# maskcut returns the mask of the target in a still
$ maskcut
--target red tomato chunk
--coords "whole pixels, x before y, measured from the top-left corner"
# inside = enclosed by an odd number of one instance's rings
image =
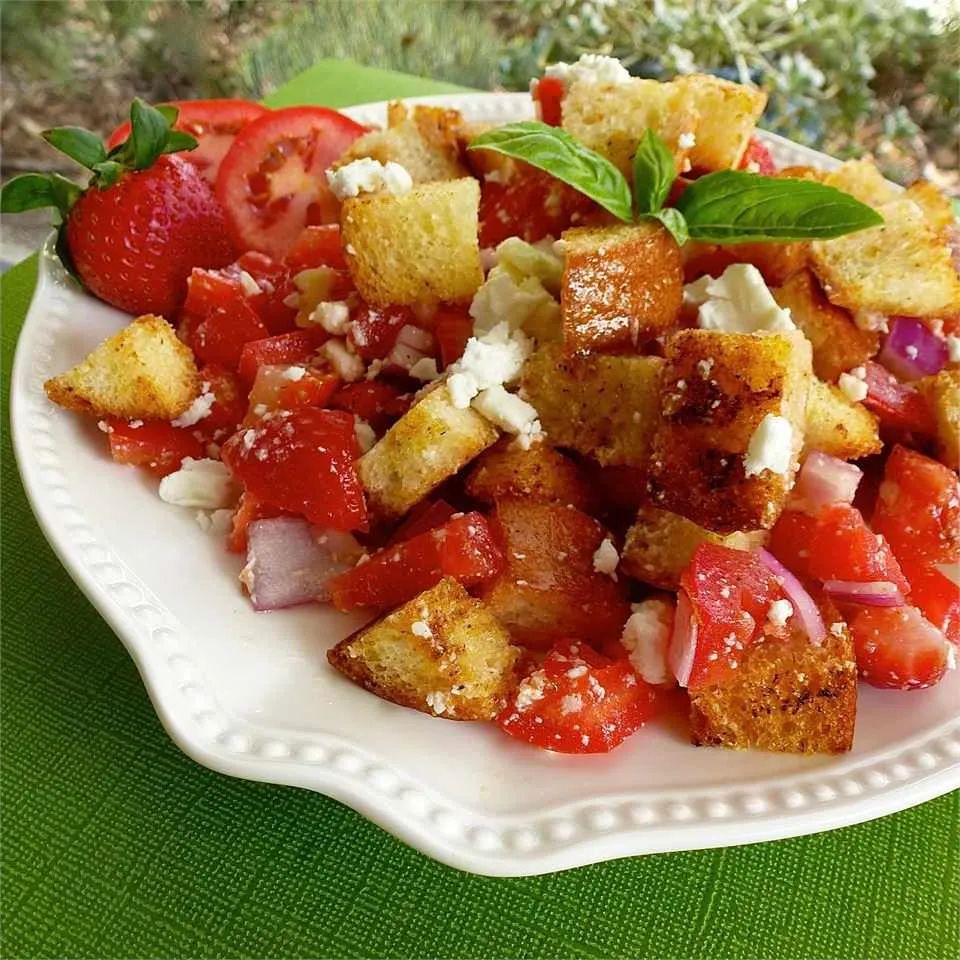
[[[260,366],[267,364],[300,364],[309,362],[327,337],[323,330],[301,330],[256,340],[244,344],[240,355],[238,372],[241,379],[249,386],[253,384]]]
[[[106,421],[112,458],[118,463],[139,466],[161,477],[178,470],[183,459],[187,457],[198,459],[205,456],[203,445],[189,428],[177,428],[165,421],[130,421],[110,417]]]

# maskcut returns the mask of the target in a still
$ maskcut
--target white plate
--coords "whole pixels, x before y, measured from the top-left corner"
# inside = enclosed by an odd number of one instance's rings
[[[73,288],[47,253],[43,255],[39,284],[17,348],[11,399],[14,444],[25,487],[45,534],[72,577],[120,637],[138,666],[160,718],[175,742],[196,761],[229,775],[314,789],[342,801],[426,854],[461,869],[492,875],[532,875],[635,854],[724,846],[800,835],[867,820],[936,797],[960,785],[960,672],[932,690],[904,693],[861,690],[855,750],[843,757],[803,757],[694,748],[682,731],[653,724],[607,757],[555,756],[511,741],[490,724],[455,724],[391,705],[355,687],[327,666],[325,650],[359,623],[320,606],[256,615],[237,587],[238,560],[198,527],[193,512],[165,505],[156,495],[156,481],[109,461],[105,440],[92,422],[52,407],[43,394],[42,381],[70,367],[128,318]],[[461,109],[472,119],[502,122],[530,114],[527,95],[483,95],[424,98]],[[779,163],[833,163],[823,156],[767,135]],[[346,111],[362,122],[384,122],[384,103]]]

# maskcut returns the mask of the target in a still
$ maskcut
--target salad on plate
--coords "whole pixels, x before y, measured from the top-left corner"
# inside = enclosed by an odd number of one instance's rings
[[[46,131],[46,140],[91,171],[85,190],[60,176],[21,175],[2,189],[4,213],[52,205],[60,213],[57,252],[78,283],[136,318],[44,388],[54,404],[96,419],[113,460],[155,474],[163,501],[195,512],[200,527],[236,556],[238,587],[265,613],[314,602],[368,614],[370,622],[329,649],[329,666],[378,697],[441,719],[494,722],[510,738],[569,754],[607,752],[680,703],[694,744],[809,753],[839,753],[852,747],[858,682],[907,692],[937,684],[955,664],[960,634],[960,235],[951,202],[925,181],[901,191],[868,161],[778,170],[755,126],[766,103],[762,90],[701,74],[660,82],[632,77],[616,60],[588,55],[573,64],[555,64],[530,85],[538,118],[486,129],[443,107],[391,103],[386,129],[371,129],[325,107],[272,110],[245,101],[133,102],[129,120],[106,141],[76,127]]]

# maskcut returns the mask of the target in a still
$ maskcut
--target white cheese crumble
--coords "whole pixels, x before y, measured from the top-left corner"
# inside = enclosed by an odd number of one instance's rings
[[[954,335],[947,335],[945,339],[947,344],[949,362],[954,363],[960,363],[960,336]]]
[[[530,404],[516,395],[508,392],[500,385],[495,385],[480,392],[472,401],[472,406],[483,416],[505,432],[516,435],[521,448],[528,449],[534,439],[542,435],[542,428],[536,409]]]
[[[196,515],[196,521],[202,530],[213,535],[225,535],[232,530],[234,511],[230,509],[218,509],[211,512],[199,510]]]
[[[684,131],[678,138],[677,143],[680,148],[685,150],[689,150],[694,148],[696,144],[696,137],[694,133],[689,131]]]
[[[617,579],[616,571],[620,558],[617,550],[612,540],[608,537],[602,541],[593,555],[592,561],[594,571],[609,576],[613,579]]]
[[[837,622],[831,624],[830,629],[831,634],[838,638],[844,636],[844,630],[845,626],[843,622]]]
[[[749,477],[767,471],[784,476],[789,471],[793,450],[793,431],[791,423],[785,418],[774,414],[767,414],[760,423],[751,437],[744,458],[745,475]]]
[[[229,471],[222,462],[210,459],[195,459],[187,457],[182,462],[180,469],[160,479],[158,494],[162,500],[173,505],[213,510],[232,506],[237,497],[237,490]]]
[[[282,379],[294,382],[298,382],[305,376],[307,371],[304,367],[296,365],[291,365],[282,373]]]
[[[864,380],[859,378],[851,373],[840,373],[838,380],[838,387],[847,399],[853,402],[861,402],[867,397],[868,389]]]
[[[646,682],[657,685],[670,682],[672,678],[667,659],[667,654],[672,628],[674,612],[672,604],[667,601],[658,599],[648,599],[632,606],[632,613],[623,628],[621,643],[627,651],[632,667]]]
[[[440,376],[435,358],[431,357],[422,357],[411,366],[408,371],[409,375],[415,379],[425,382],[431,382],[437,380]]]
[[[412,623],[410,629],[412,634],[417,637],[424,639],[430,639],[433,637],[433,633],[428,623],[423,620],[417,620]]]
[[[796,330],[789,310],[779,306],[758,269],[751,264],[731,264],[718,279],[704,277],[684,287],[684,299],[686,303],[698,306],[698,326],[703,329],[735,333],[778,332]]]
[[[210,390],[210,383],[204,382],[201,386],[201,394],[194,399],[189,407],[175,419],[171,420],[171,425],[175,427],[190,427],[210,415],[213,406],[216,401],[216,396]],[[131,422],[131,426],[135,425]]]
[[[262,292],[260,286],[250,273],[245,270],[241,270],[238,276],[239,283],[243,292],[247,297],[259,295]]]
[[[853,319],[856,326],[861,330],[868,332],[877,332],[888,333],[888,319],[886,315],[875,311],[863,310],[858,310],[853,313]]]
[[[568,86],[575,82],[581,82],[611,84],[622,84],[630,81],[631,75],[618,59],[601,55],[585,53],[574,63],[558,62],[545,67],[544,76],[558,79]]]
[[[767,619],[773,626],[780,627],[785,626],[788,619],[793,616],[794,611],[791,602],[786,599],[778,599],[770,604],[767,614]]]
[[[337,339],[332,339],[323,344],[320,351],[328,358],[336,373],[346,382],[353,382],[363,378],[365,371],[365,366],[360,358],[348,350],[343,340]]]
[[[435,715],[439,716],[443,714],[447,711],[449,706],[447,702],[446,694],[440,691],[434,691],[427,694],[425,700],[428,707],[432,710]]]
[[[326,178],[331,190],[339,200],[357,196],[362,192],[372,192],[384,190],[396,196],[407,192],[413,187],[413,181],[408,171],[401,165],[392,161],[383,164],[371,158],[361,158],[334,170],[326,170]]]
[[[367,452],[377,443],[377,436],[375,432],[368,422],[358,416],[355,416],[355,431],[359,446],[363,454]]]
[[[334,335],[342,335],[350,328],[349,307],[345,301],[320,301],[308,317],[310,325],[318,325],[326,331]]]
[[[543,670],[537,670],[521,682],[517,690],[515,701],[515,708],[521,712],[529,708],[535,702],[544,698],[547,676]]]
[[[561,708],[561,715],[568,715],[572,713],[576,713],[582,711],[583,707],[583,700],[581,695],[577,694],[569,694],[562,697],[560,706]]]
[[[488,332],[504,321],[513,328],[523,328],[535,323],[539,327],[548,327],[552,323],[559,324],[560,306],[537,276],[520,276],[505,265],[499,264],[490,270],[485,281],[476,292],[470,306],[469,313],[474,322],[474,333],[481,334]]]

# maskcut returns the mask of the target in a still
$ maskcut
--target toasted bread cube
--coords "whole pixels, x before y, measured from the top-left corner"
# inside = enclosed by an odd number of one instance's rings
[[[798,632],[785,641],[768,640],[751,646],[740,654],[736,680],[691,693],[691,733],[694,744],[795,753],[842,753],[852,747],[857,697],[857,673],[852,640],[840,616],[825,615],[828,633],[822,646],[813,645],[806,635]],[[830,632],[831,625],[840,635]]]
[[[767,94],[758,88],[725,80],[711,75],[693,74],[676,78],[672,83],[680,92],[680,104],[691,106],[698,113],[698,122],[695,130],[696,142],[688,157],[693,168],[712,171],[737,168],[766,105]]]
[[[876,332],[858,329],[849,312],[832,304],[825,296],[811,271],[803,270],[792,277],[783,285],[772,291],[781,307],[790,308],[792,319],[811,343],[813,352],[813,369],[817,376],[826,381],[836,381],[840,374],[863,364],[877,352],[880,338]]]
[[[483,280],[478,241],[479,183],[470,176],[461,179],[417,184],[409,192],[399,195],[387,193],[365,194],[345,200],[341,213],[342,238],[350,271],[359,292],[367,302],[377,306],[410,305],[424,301],[466,302],[471,299]]]
[[[624,584],[594,569],[594,554],[608,534],[599,522],[572,507],[513,498],[499,501],[493,519],[507,564],[503,572],[484,587],[482,595],[497,618],[508,630],[515,641],[536,648],[545,648],[565,637],[599,641],[618,637],[629,614]]]
[[[920,208],[910,199],[897,199],[878,208],[885,221],[883,225],[826,241],[811,243],[811,263],[830,301],[849,310],[921,317],[940,317],[960,312],[960,276],[953,265],[950,250],[944,239],[928,225]]]
[[[355,632],[327,652],[328,662],[345,676],[385,700],[450,720],[491,720],[499,713],[516,681],[515,665],[520,653],[485,604],[470,597],[457,580],[446,578],[405,605]]]
[[[659,417],[659,383],[663,360],[648,356],[606,356],[566,357],[558,344],[548,344],[537,350],[526,362],[522,375],[522,393],[538,411],[542,426],[553,444],[571,449],[596,459],[600,464],[646,467],[651,439]]]
[[[784,334],[735,334],[701,330],[683,330],[668,337],[665,346],[666,359],[661,396],[661,420],[652,444],[648,486],[653,505],[678,513],[715,533],[767,529],[776,521],[791,487],[803,439],[808,387],[812,378],[810,344],[798,331]],[[755,433],[768,416],[786,419],[790,426],[789,455],[783,473],[765,468],[747,475],[747,450]]]
[[[525,497],[538,501],[572,505],[584,511],[592,501],[590,489],[578,466],[570,459],[543,442],[533,444],[526,450],[514,441],[505,439],[479,457],[466,480],[466,492],[475,499],[488,503],[507,497]]]
[[[898,198],[899,192],[890,182],[885,179],[873,161],[868,159],[848,160],[837,169],[828,173],[823,178],[824,183],[851,195],[862,202],[874,207],[879,207]]]
[[[879,433],[879,423],[877,417],[862,404],[852,401],[836,386],[814,378],[810,385],[807,404],[804,444],[805,452],[817,450],[845,460],[857,459],[880,452],[883,446]]]
[[[568,353],[613,352],[630,351],[676,325],[683,297],[683,271],[680,250],[675,240],[663,226],[652,220],[637,224],[595,228],[573,228],[563,233],[564,263],[561,296],[564,343]]]
[[[745,551],[752,551],[764,545],[766,538],[765,531],[744,531],[722,536],[714,533],[678,514],[645,504],[638,511],[635,521],[628,531],[621,557],[621,569],[629,576],[662,589],[677,590],[680,584],[680,575],[688,566],[697,547],[702,543],[707,542]]]
[[[415,183],[457,179],[467,176],[468,172],[460,161],[459,131],[462,124],[462,117],[458,111],[421,105],[415,106],[411,113],[401,102],[392,102],[388,108],[388,129],[369,132],[356,140],[334,166],[343,166],[359,158],[370,157],[382,163],[395,162],[405,167]]]
[[[388,431],[358,462],[358,470],[371,508],[382,518],[398,517],[426,496],[441,483],[495,442],[500,434],[491,423],[471,408],[460,409],[452,403],[447,387],[443,385],[431,391],[412,407]]]
[[[938,456],[944,464],[955,470],[960,470],[960,368],[944,369],[934,376],[919,381],[917,385],[927,400],[933,413],[937,429]]]
[[[201,391],[196,364],[191,350],[178,339],[172,327],[160,316],[146,315],[138,318],[102,343],[79,364],[70,370],[45,382],[44,389],[52,402],[69,409],[96,416],[114,416],[126,419],[172,419],[182,414]]]
[[[950,199],[929,181],[919,180],[905,190],[903,196],[917,204],[921,209],[928,224],[935,232],[942,233],[954,227],[956,223],[956,216]]]

